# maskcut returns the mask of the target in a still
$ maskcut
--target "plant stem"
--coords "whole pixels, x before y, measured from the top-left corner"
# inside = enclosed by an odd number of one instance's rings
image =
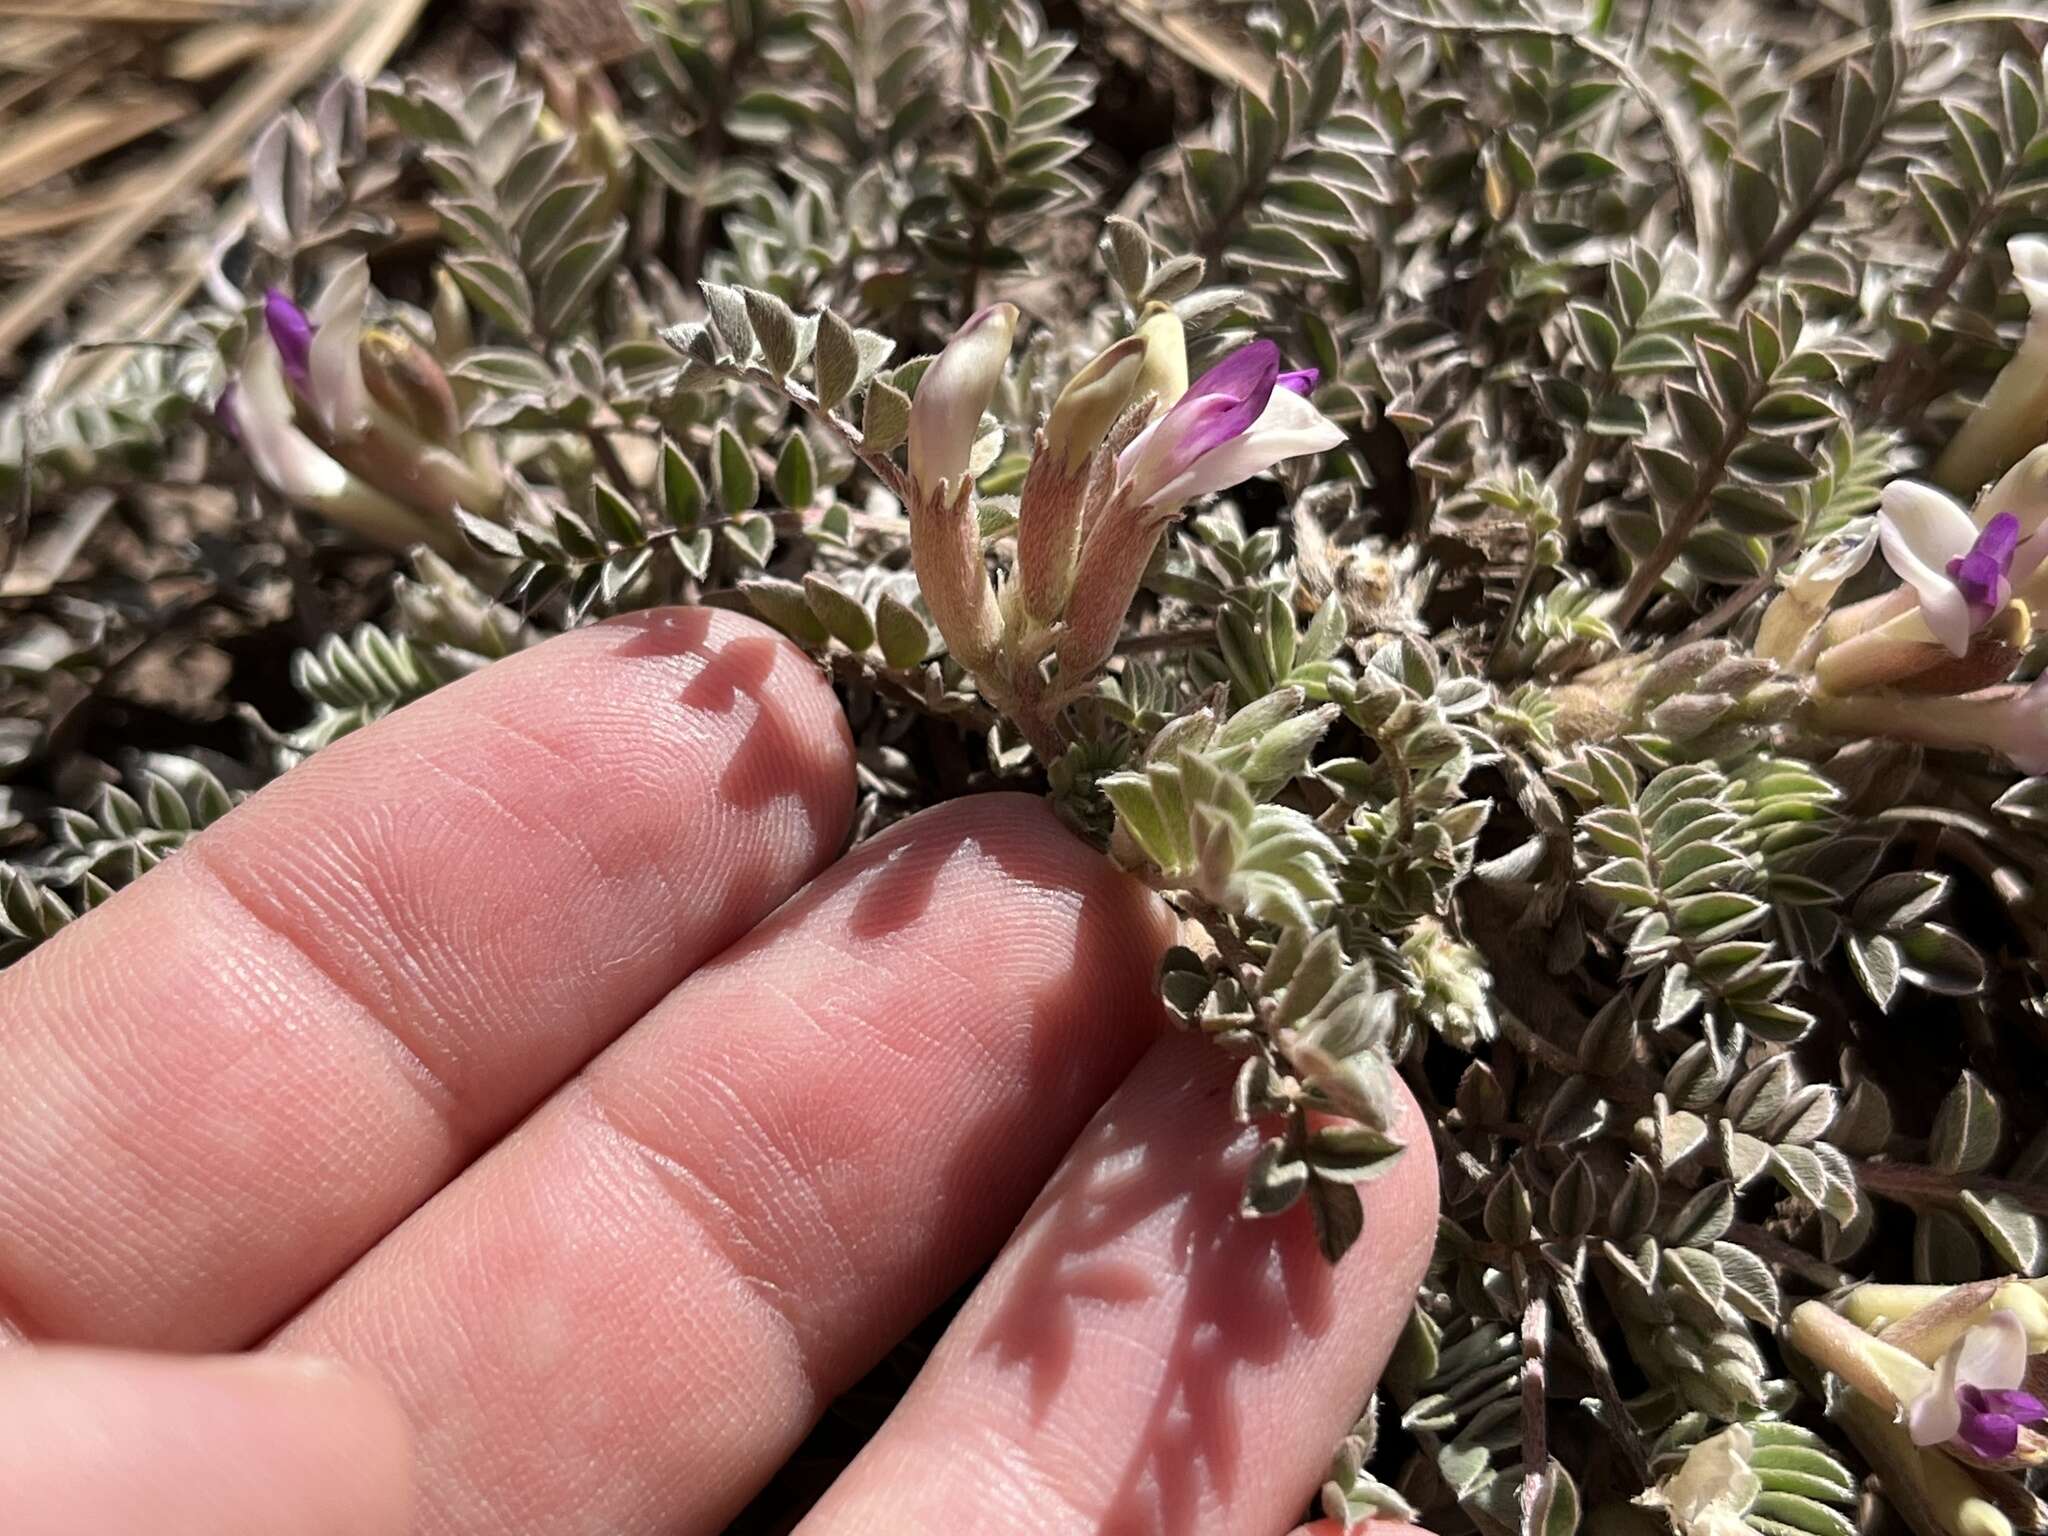
[[[1596,1392],[1607,1411],[1605,1422],[1643,1488],[1651,1487],[1655,1480],[1649,1454],[1634,1426],[1634,1418],[1614,1378],[1604,1350],[1588,1322],[1579,1285],[1568,1271],[1553,1265],[1556,1278],[1560,1281],[1554,1292],[1560,1313],[1595,1383]]]
[[[1126,636],[1117,642],[1114,653],[1120,655],[1136,655],[1197,648],[1213,644],[1217,638],[1214,624],[1199,624]]]
[[[1957,1206],[1965,1189],[1974,1194],[2006,1196],[2032,1215],[2048,1218],[2048,1187],[2036,1182],[1994,1178],[1976,1174],[1956,1174],[1916,1164],[1865,1161],[1855,1164],[1858,1180],[1869,1190],[1908,1204],[1924,1204],[1948,1207]]]
[[[1763,274],[1777,264],[1824,210],[1845,181],[1862,169],[1869,145],[1854,155],[1844,154],[1816,184],[1800,207],[1780,223],[1763,245],[1722,291],[1721,302],[1727,308],[1735,307],[1752,291]],[[1881,126],[1870,136],[1872,146],[1881,136]]]
[[[1722,437],[1710,461],[1702,468],[1693,493],[1669,522],[1654,548],[1633,573],[1607,617],[1618,633],[1626,630],[1654,594],[1661,579],[1705,516],[1733,453],[1743,438],[1756,395],[1754,385],[1737,412],[1724,423]]]
[[[1542,1498],[1550,1473],[1547,1439],[1547,1357],[1549,1318],[1545,1279],[1541,1272],[1528,1274],[1519,1258],[1512,1266],[1528,1295],[1520,1326],[1523,1472],[1521,1499],[1521,1536],[1542,1536],[1539,1521],[1546,1525]]]

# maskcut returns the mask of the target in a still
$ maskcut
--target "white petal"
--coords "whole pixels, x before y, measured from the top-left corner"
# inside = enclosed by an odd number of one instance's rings
[[[1961,1412],[1957,1397],[1958,1360],[1966,1340],[1958,1340],[1937,1362],[1933,1380],[1925,1391],[1912,1402],[1907,1414],[1907,1425],[1910,1438],[1917,1446],[1939,1445],[1953,1438],[1961,1428]]]
[[[1005,368],[1018,316],[1015,305],[1000,302],[981,309],[959,329],[921,376],[913,401],[908,430],[908,458],[911,477],[936,495],[940,486],[967,472],[980,421]]]
[[[359,256],[338,268],[307,315],[316,328],[309,359],[309,390],[323,424],[339,439],[357,437],[368,422],[368,396],[361,369],[360,348],[363,313],[370,285],[366,259]]]
[[[293,425],[291,399],[284,380],[280,357],[268,334],[259,332],[249,346],[240,375],[235,417],[243,448],[261,476],[278,490],[294,500],[315,502],[341,494],[348,484],[348,472]]]
[[[1958,1345],[1957,1377],[1961,1384],[1988,1390],[2013,1390],[2021,1385],[2027,1369],[2028,1340],[2025,1326],[2018,1312],[2007,1307],[1993,1311],[1986,1321],[1970,1329]]]
[[[1944,569],[1947,561],[1967,553],[1976,539],[1977,525],[1961,506],[1940,490],[1913,480],[1904,479],[1891,481],[1881,493],[1879,516],[1881,527],[1890,527],[1922,563]]]
[[[1306,398],[1288,389],[1276,388],[1258,420],[1244,434],[1209,451],[1174,480],[1149,498],[1149,504],[1158,508],[1172,507],[1234,485],[1262,473],[1286,459],[1333,449],[1348,440],[1345,430],[1321,414]]]
[[[1913,587],[1919,598],[1921,612],[1933,636],[1957,657],[1967,652],[1971,628],[1968,604],[1945,570],[1949,560],[1966,553],[1975,540],[1976,527],[1958,505],[1940,492],[1911,480],[1892,481],[1884,490],[1879,515],[1880,540],[1888,562],[1901,579]]]
[[[2021,539],[2028,539],[2041,530],[2048,517],[2048,443],[2033,449],[2004,474],[1978,501],[1972,512],[1973,519],[1980,529],[2001,513],[2010,512],[2019,520]]]
[[[1824,604],[1831,600],[1836,590],[1864,568],[1877,549],[1877,529],[1874,523],[1867,523],[1852,537],[1848,528],[1823,540],[1809,552],[1788,581],[1788,588],[1809,602]]]
[[[2028,300],[2035,319],[2048,317],[2048,240],[2037,236],[2019,236],[2008,242],[2008,250],[2016,281]]]
[[[1234,409],[1235,402],[1227,396],[1212,395],[1191,399],[1147,426],[1119,458],[1119,472],[1132,485],[1134,497],[1143,504],[1154,500],[1185,455],[1184,444],[1211,416]]]

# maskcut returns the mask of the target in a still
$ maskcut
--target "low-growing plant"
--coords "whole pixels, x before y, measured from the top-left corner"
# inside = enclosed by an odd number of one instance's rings
[[[241,506],[231,535],[192,540],[188,565],[221,601],[255,580],[229,542],[269,562],[403,556],[387,596],[306,647],[291,670],[303,711],[252,723],[239,758],[149,756],[84,809],[19,810],[0,882],[0,957],[26,953],[261,783],[346,732],[550,632],[661,603],[746,609],[786,634],[840,687],[861,753],[861,835],[958,789],[1028,786],[1186,919],[1159,982],[1168,1013],[1238,1061],[1233,1112],[1264,1138],[1242,1197],[1246,1221],[1305,1205],[1332,1261],[1362,1237],[1360,1185],[1404,1157],[1438,1161],[1445,1211],[1435,1260],[1398,1355],[1321,1493],[1332,1518],[1416,1512],[1440,1532],[1853,1533],[1897,1520],[1924,1536],[2041,1530],[2048,1355],[2048,647],[2031,625],[2048,586],[2048,26],[2024,7],[1547,6],[1532,0],[1271,0],[1245,10],[1234,82],[1201,81],[1206,114],[1140,166],[1096,142],[1105,54],[1050,29],[1030,0],[647,0],[641,49],[608,73],[550,68],[336,86],[256,146],[242,282],[82,398],[0,412],[0,494],[38,510],[168,482],[224,489]],[[25,597],[8,669],[30,728],[0,742],[23,779],[65,750],[63,698],[110,685],[160,610],[91,568]],[[431,258],[386,260],[380,207],[394,179],[432,204]],[[1396,1137],[1397,1080],[1422,1103],[1430,1144]]]

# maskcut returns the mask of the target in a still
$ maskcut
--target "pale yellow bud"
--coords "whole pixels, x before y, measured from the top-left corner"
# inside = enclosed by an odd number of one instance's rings
[[[1046,449],[1060,458],[1068,475],[1079,471],[1103,440],[1134,395],[1147,363],[1149,344],[1143,333],[1126,338],[1101,352],[1072,377],[1054,402],[1044,429]]]
[[[2034,235],[2014,238],[2008,247],[2016,281],[2030,304],[2031,316],[2020,346],[1993,382],[1991,389],[1954,436],[1936,464],[1933,480],[1945,489],[1966,497],[2048,437],[2048,240]]]
[[[360,344],[364,381],[372,397],[427,440],[444,445],[456,444],[460,431],[459,413],[448,379],[434,356],[407,333],[391,326],[366,330]]]
[[[1146,304],[1134,334],[1146,343],[1145,363],[1132,394],[1134,399],[1150,395],[1154,398],[1153,416],[1161,414],[1185,394],[1189,382],[1185,335],[1179,316],[1170,305],[1154,302]]]

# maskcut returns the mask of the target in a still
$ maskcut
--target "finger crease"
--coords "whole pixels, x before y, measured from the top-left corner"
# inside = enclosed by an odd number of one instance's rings
[[[570,1089],[581,1110],[580,1120],[588,1129],[626,1149],[648,1172],[671,1206],[715,1263],[726,1272],[735,1291],[754,1302],[768,1332],[779,1339],[812,1410],[824,1401],[824,1389],[813,1363],[814,1356],[782,1284],[745,1261],[745,1244],[733,1235],[742,1218],[686,1164],[668,1154],[631,1129],[584,1080],[578,1079]]]
[[[206,843],[197,840],[184,851],[189,868],[198,873],[261,930],[288,949],[373,1028],[384,1048],[396,1058],[402,1075],[443,1129],[463,1148],[479,1143],[480,1133],[464,1101],[446,1075],[428,1060],[419,1042],[342,969],[329,963],[312,947],[305,944],[241,889],[236,878],[214,859]]]

